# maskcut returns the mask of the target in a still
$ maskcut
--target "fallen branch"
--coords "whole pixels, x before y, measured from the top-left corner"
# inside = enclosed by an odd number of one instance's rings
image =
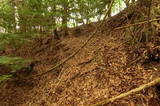
[[[125,93],[123,93],[117,96],[113,97],[109,99],[107,99],[96,104],[92,105],[93,106],[102,106],[102,105],[110,103],[115,101],[116,100],[123,98],[132,94],[134,94],[141,91],[142,90],[148,88],[157,84],[160,83],[160,78],[158,78],[146,84],[142,85],[139,87],[129,91]]]
[[[149,20],[136,23],[127,25],[125,26],[118,27],[113,30],[117,30],[127,28],[133,26],[135,26],[145,24],[149,22],[152,23],[150,22],[159,21],[160,19],[160,18],[156,18],[158,19],[153,19]]]
[[[103,23],[108,15],[108,13],[109,13],[114,2],[114,0],[112,0],[108,9],[103,19],[98,25],[94,31],[90,34],[88,38],[80,48],[75,52],[65,59],[58,64],[57,64],[53,67],[52,67],[48,70],[45,72],[35,75],[34,75],[28,78],[39,77],[46,74],[51,72],[55,69],[61,66],[66,63],[66,62],[72,58],[82,50],[94,36],[99,30],[99,29],[103,24]]]

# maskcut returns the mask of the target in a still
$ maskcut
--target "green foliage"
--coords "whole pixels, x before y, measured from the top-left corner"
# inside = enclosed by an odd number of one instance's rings
[[[112,11],[114,13],[120,11],[123,7],[123,6],[122,2],[123,4],[122,0],[115,0],[115,3],[113,4]]]
[[[8,80],[12,78],[12,75],[4,75],[0,76],[0,83]]]
[[[12,57],[4,56],[0,56],[0,66],[6,66],[10,69],[12,69],[9,71],[11,72],[5,75],[0,76],[0,82],[3,81],[5,81],[11,78],[12,78],[12,73],[17,73],[15,72],[19,71],[24,68],[28,67],[28,65],[33,61],[30,59],[24,59],[20,57]],[[3,71],[5,70],[0,70]]]
[[[0,27],[6,28],[4,29],[8,32],[10,32],[14,31],[14,30],[16,26],[15,17],[15,13],[14,8],[12,4],[11,0],[1,0],[0,5]]]
[[[100,21],[104,15],[107,10],[109,5],[110,5],[111,0],[59,0],[0,0],[0,31],[1,32],[1,28],[5,30],[5,32],[1,33],[0,32],[0,51],[4,49],[5,45],[13,45],[17,47],[18,47],[28,40],[24,39],[26,38],[26,34],[31,35],[33,37],[38,34],[49,33],[53,33],[53,29],[59,29],[69,27],[75,27],[78,25],[87,24],[94,21]],[[118,8],[122,6],[122,0],[115,0],[114,7],[113,5],[112,12],[118,11],[117,6]]]
[[[65,27],[68,26],[75,26],[81,24],[87,24],[94,21],[101,20],[108,7],[110,4],[111,0],[60,0],[22,0],[18,1],[8,0],[1,0],[4,2],[0,2],[0,27],[6,28],[6,32],[18,32],[22,33],[33,32],[51,32],[53,28],[57,28],[57,26]],[[113,5],[112,11],[114,12],[118,10],[118,9],[122,7],[122,1],[124,0],[115,0],[114,7]],[[16,26],[19,26],[19,29],[16,28]]]
[[[21,36],[18,34],[4,33],[0,33],[0,50],[4,50],[5,46],[8,45],[12,45],[18,48],[19,47],[23,44],[29,41],[23,37],[25,36]]]
[[[69,27],[76,27],[77,25],[88,24],[91,22],[96,21],[100,21],[104,15],[107,10],[109,5],[110,5],[111,0],[58,0],[0,0],[0,32],[1,32],[1,27],[5,32],[1,33],[0,34],[0,50],[4,49],[5,45],[12,45],[18,47],[28,40],[26,40],[26,35],[29,35],[33,37],[37,37],[37,34],[49,33],[53,33],[54,28],[55,29],[59,29]],[[118,8],[122,6],[122,0],[115,0],[114,6],[112,8],[112,12],[118,11],[117,6]]]
[[[27,67],[28,65],[31,61],[30,59],[24,59],[20,57],[12,57],[4,56],[0,56],[0,65],[6,65],[10,67],[11,68],[11,72],[16,72],[18,70],[22,69],[23,67]]]

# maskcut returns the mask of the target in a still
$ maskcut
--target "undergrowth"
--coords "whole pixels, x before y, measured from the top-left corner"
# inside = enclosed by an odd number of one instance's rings
[[[23,36],[17,35],[19,34],[5,33],[0,33],[0,50],[4,50],[6,45],[11,45],[17,48],[21,46],[23,44],[29,41],[30,40],[28,40]]]
[[[13,75],[18,71],[20,71],[25,68],[28,68],[30,64],[32,61],[31,59],[26,59],[19,57],[12,57],[4,56],[0,56],[0,82],[9,80],[9,79],[13,78]],[[10,71],[2,70],[6,68]],[[29,69],[28,70],[29,72]]]

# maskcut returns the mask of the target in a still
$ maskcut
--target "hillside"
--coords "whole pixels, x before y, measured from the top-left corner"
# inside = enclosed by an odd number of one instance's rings
[[[136,20],[138,16],[135,12],[135,10],[125,10],[117,15],[105,20],[103,25],[101,25],[91,40],[88,41],[86,46],[80,50],[80,51],[59,67],[49,72],[34,78],[25,79],[13,81],[9,81],[3,85],[0,89],[0,106],[89,106],[131,90],[149,82],[152,81],[160,76],[160,58],[158,57],[160,54],[159,40],[160,36],[157,35],[158,40],[157,40],[156,44],[147,44],[143,42],[133,45],[131,40],[126,36],[127,30],[124,28],[119,28],[128,24],[132,24],[134,19]],[[17,49],[10,47],[6,48],[6,50],[0,55],[20,56],[24,58],[30,58],[34,59],[33,64],[33,75],[37,75],[53,68],[57,64],[64,60],[82,47],[84,43],[92,32],[95,31],[101,22],[95,22],[87,25],[83,25],[75,28],[68,29],[68,36],[64,37],[59,40],[55,40],[52,35],[47,35],[43,37],[33,39],[31,42]],[[160,106],[160,91],[159,84],[142,90],[138,92],[117,100],[112,103],[106,104],[105,106]],[[155,52],[157,50],[155,54],[158,58],[154,59],[149,57],[152,54],[154,58],[154,53],[150,53],[150,49]],[[143,53],[149,53],[147,58],[143,58]],[[131,11],[127,14],[126,11]]]

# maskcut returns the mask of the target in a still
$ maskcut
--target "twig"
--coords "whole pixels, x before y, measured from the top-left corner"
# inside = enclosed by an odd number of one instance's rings
[[[158,19],[153,19],[149,20],[136,23],[127,25],[125,26],[118,27],[113,30],[117,30],[127,28],[133,26],[135,26],[148,23],[149,22],[159,21],[160,19],[160,18],[156,18]]]
[[[90,59],[86,61],[79,63],[78,66],[81,65],[79,66],[90,63],[95,59],[91,58],[93,59]]]
[[[139,92],[144,89],[148,88],[157,84],[160,83],[160,78],[158,78],[146,84],[142,85],[139,87],[129,91],[121,94],[117,96],[113,97],[109,99],[107,99],[96,104],[91,105],[93,106],[102,106],[102,105],[110,103],[115,101],[116,100],[120,99],[135,93]]]

